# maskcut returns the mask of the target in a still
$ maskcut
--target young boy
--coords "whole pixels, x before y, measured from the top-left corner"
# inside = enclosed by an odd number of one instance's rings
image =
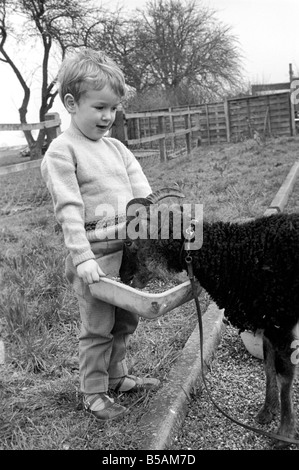
[[[109,254],[118,253],[120,266],[122,253],[123,241],[116,237],[104,240],[100,235],[101,231],[94,230],[95,222],[110,206],[112,215],[124,218],[126,202],[135,197],[146,197],[152,190],[139,164],[133,155],[120,141],[106,136],[115,119],[116,110],[125,94],[126,87],[122,72],[114,62],[103,53],[85,49],[64,61],[58,75],[59,92],[61,100],[71,117],[70,127],[52,142],[43,159],[41,166],[42,175],[52,196],[55,215],[63,230],[65,244],[69,252],[66,261],[66,275],[77,296],[81,319],[81,330],[79,338],[79,364],[80,382],[85,409],[101,420],[113,419],[125,413],[126,408],[115,402],[109,395],[109,390],[124,392],[134,391],[140,388],[151,388],[159,386],[159,380],[151,378],[140,378],[128,374],[125,356],[128,338],[136,329],[138,322],[138,316],[128,311],[116,308],[91,296],[88,284],[99,281],[101,276],[109,275]]]

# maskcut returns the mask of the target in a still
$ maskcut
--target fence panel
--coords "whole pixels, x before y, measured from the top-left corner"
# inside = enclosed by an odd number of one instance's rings
[[[229,127],[231,141],[237,141],[253,137],[255,131],[264,135],[277,136],[292,134],[290,99],[290,94],[288,92],[269,95],[253,96],[244,98],[228,99]]]
[[[171,108],[167,110],[162,110],[150,112],[136,113],[127,113],[124,120],[117,119],[118,122],[125,122],[126,130],[124,133],[126,137],[125,143],[133,150],[137,158],[139,158],[138,151],[160,151],[160,160],[164,161],[169,158],[173,158],[178,153],[185,153],[190,154],[192,147],[198,145],[200,128],[199,124],[198,111],[184,107],[183,109]],[[121,133],[115,127],[112,131],[112,136],[116,136]]]
[[[227,141],[226,128],[226,119],[224,105],[223,101],[216,103],[212,103],[199,106],[200,125],[201,141],[204,144],[213,144],[225,142]]]
[[[256,95],[238,98],[232,98],[219,102],[188,106],[176,107],[148,112],[128,113],[125,117],[126,129],[124,133],[126,137],[125,143],[133,150],[139,159],[138,152],[145,151],[160,152],[160,161],[190,152],[193,147],[203,144],[209,145],[240,141],[254,137],[256,133],[266,136],[294,135],[296,132],[292,116],[292,109],[289,91],[266,95]]]

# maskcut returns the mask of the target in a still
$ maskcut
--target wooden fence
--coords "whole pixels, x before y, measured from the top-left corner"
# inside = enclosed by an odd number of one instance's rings
[[[117,138],[133,150],[137,158],[142,159],[143,156],[156,155],[163,161],[185,154],[190,155],[193,146],[219,144],[226,142],[237,142],[251,138],[256,135],[269,136],[296,135],[294,106],[292,105],[289,92],[283,92],[266,95],[255,95],[238,98],[231,98],[221,102],[170,108],[156,111],[129,113],[118,112],[111,132],[112,136]],[[60,119],[58,113],[49,113],[46,117],[46,121],[34,124],[0,124],[0,130],[25,130],[46,129],[49,142],[60,133]]]
[[[199,139],[200,134],[199,119],[199,110],[188,108],[183,108],[179,110],[171,109],[164,111],[159,111],[136,113],[129,113],[125,115],[119,111],[114,127],[112,131],[112,135],[121,140],[132,149],[155,150],[159,151],[161,160],[165,161],[169,156],[181,151],[182,148],[187,150],[187,154],[190,154],[195,141]]]
[[[17,123],[9,124],[0,124],[0,131],[30,131],[34,130],[47,129],[47,136],[53,139],[60,133],[60,129],[61,121],[58,113],[48,113],[45,117],[46,121],[35,123],[29,123],[15,124]],[[50,131],[54,129],[54,133]]]
[[[46,130],[46,137],[47,145],[49,145],[51,141],[61,133],[61,121],[58,113],[48,113],[45,117],[45,121],[37,123],[9,124],[0,124],[0,131],[28,131],[44,129]],[[31,168],[40,167],[40,160],[33,160],[22,163],[0,167],[0,175],[5,175],[11,173],[13,173]]]
[[[292,118],[290,96],[290,92],[252,96],[246,98],[232,99],[228,100],[227,121],[228,141],[237,141],[244,137],[253,137],[254,131],[266,136],[293,135]]]
[[[250,96],[239,98],[231,98],[221,102],[172,108],[157,111],[123,114],[120,110],[111,134],[122,141],[138,155],[138,151],[147,151],[159,153],[161,162],[174,157],[181,153],[190,153],[193,146],[219,144],[226,142],[236,142],[252,138],[256,134],[264,136],[271,136],[292,135],[296,134],[294,114],[289,92],[284,92],[267,95]]]

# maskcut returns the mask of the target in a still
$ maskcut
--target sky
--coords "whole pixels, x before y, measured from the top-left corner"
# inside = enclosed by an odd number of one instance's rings
[[[231,27],[231,33],[237,37],[243,58],[243,75],[246,81],[252,84],[257,83],[272,83],[289,81],[289,64],[292,64],[294,73],[299,77],[299,0],[201,0],[200,3],[214,10],[216,18],[222,23]],[[17,80],[7,65],[0,61],[0,123],[19,123],[18,108],[21,104],[22,90]],[[107,6],[125,5],[126,9],[132,10],[145,7],[147,0],[111,0],[102,3]],[[38,61],[35,52],[31,49],[20,57],[20,61],[28,66],[28,77],[30,77],[31,70],[35,68]],[[60,113],[63,121],[63,128],[68,125],[69,119],[57,97],[53,110]],[[38,122],[38,116],[33,108],[28,115],[28,122]],[[8,133],[0,132],[0,147],[7,143]],[[16,134],[12,132],[8,135]]]

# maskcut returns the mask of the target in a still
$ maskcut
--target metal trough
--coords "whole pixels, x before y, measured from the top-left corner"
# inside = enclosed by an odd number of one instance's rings
[[[133,312],[147,319],[154,319],[185,303],[193,298],[190,281],[187,281],[170,289],[158,294],[143,292],[109,278],[105,277],[98,282],[90,285],[92,296],[114,305]],[[201,289],[198,284],[198,296]]]
[[[117,276],[122,256],[121,252],[117,252],[106,256],[97,260],[99,264],[107,276],[102,278],[99,282],[91,284],[89,286],[92,296],[111,304],[133,312],[147,319],[154,319],[189,301],[193,298],[190,281],[186,281],[181,284],[176,286],[161,293],[151,293],[138,290],[110,278],[108,276]],[[199,283],[197,283],[197,293],[199,296],[201,289]]]

